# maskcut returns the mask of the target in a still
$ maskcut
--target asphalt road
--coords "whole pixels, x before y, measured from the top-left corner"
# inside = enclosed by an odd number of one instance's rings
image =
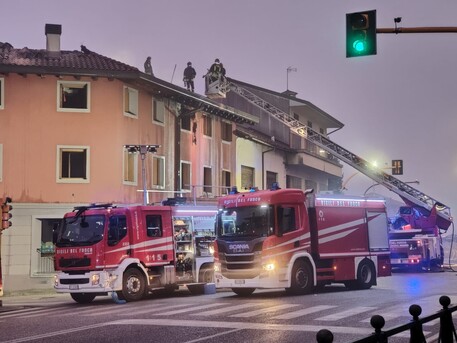
[[[98,297],[93,303],[86,305],[77,304],[67,295],[50,294],[15,297],[3,297],[3,305],[0,309],[0,342],[178,342],[183,343],[206,342],[295,342],[316,342],[316,333],[323,328],[331,330],[335,336],[334,343],[350,342],[366,336],[374,332],[369,322],[372,315],[379,314],[386,319],[385,329],[409,322],[411,317],[407,310],[412,303],[422,306],[422,315],[429,315],[441,309],[438,300],[441,295],[449,295],[453,304],[457,303],[457,272],[448,271],[439,273],[396,273],[391,277],[378,279],[378,285],[368,290],[350,292],[340,285],[328,286],[313,294],[302,296],[287,296],[283,290],[258,290],[251,296],[246,298],[238,297],[229,290],[220,290],[215,294],[194,296],[184,289],[177,292],[171,297],[152,297],[135,303],[117,304],[109,297]],[[437,341],[439,322],[435,321],[424,325],[424,330],[428,343]],[[394,343],[410,342],[408,336],[404,334],[388,340]]]

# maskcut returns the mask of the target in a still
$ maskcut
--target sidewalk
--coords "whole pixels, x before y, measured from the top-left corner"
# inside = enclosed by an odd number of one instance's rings
[[[63,301],[70,300],[69,294],[61,294],[57,293],[52,289],[47,289],[45,290],[22,291],[7,293],[0,297],[0,313],[8,311],[12,311],[34,306],[40,305],[44,302],[55,301]]]

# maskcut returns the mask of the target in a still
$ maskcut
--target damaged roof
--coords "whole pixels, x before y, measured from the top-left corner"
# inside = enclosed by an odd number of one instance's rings
[[[97,53],[82,45],[80,51],[75,50],[71,51],[66,50],[50,51],[43,49],[31,49],[27,48],[15,49],[11,44],[0,42],[0,74],[16,73],[23,75],[27,74],[84,77],[104,77],[116,79],[136,85],[153,94],[168,98],[178,102],[185,106],[187,110],[202,111],[238,123],[243,123],[251,125],[258,123],[259,119],[255,116],[216,102],[204,96],[190,92],[185,89],[142,72],[137,68]]]

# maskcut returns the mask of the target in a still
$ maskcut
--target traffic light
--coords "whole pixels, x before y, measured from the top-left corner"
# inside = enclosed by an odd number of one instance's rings
[[[392,160],[392,175],[403,175],[403,160]]]
[[[371,55],[375,55],[377,51],[376,50],[376,10],[369,11],[346,14],[346,57],[353,57]]]
[[[12,224],[10,220],[12,218],[12,214],[10,212],[13,208],[12,206],[7,203],[11,202],[11,198],[7,197],[5,202],[1,205],[2,209],[2,225],[1,229],[3,230],[9,228]]]

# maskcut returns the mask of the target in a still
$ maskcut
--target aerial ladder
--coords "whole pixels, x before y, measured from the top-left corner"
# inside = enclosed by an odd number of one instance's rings
[[[310,127],[297,120],[289,114],[271,104],[247,89],[223,77],[218,80],[211,82],[206,81],[206,95],[211,98],[225,98],[227,91],[233,91],[254,105],[268,113],[289,127],[292,132],[308,140],[349,165],[355,169],[396,194],[407,204],[413,206],[418,206],[430,211],[435,207],[437,212],[437,226],[442,230],[446,231],[453,221],[449,207],[440,202],[428,195],[414,188],[409,184],[398,179],[393,176],[382,171],[377,168],[373,168],[372,164],[332,141],[325,136],[315,131]]]

